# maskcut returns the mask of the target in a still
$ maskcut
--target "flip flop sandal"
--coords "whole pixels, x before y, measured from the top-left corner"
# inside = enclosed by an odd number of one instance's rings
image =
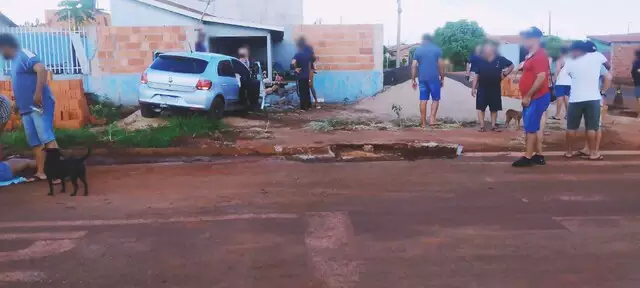
[[[495,132],[502,132],[502,130],[498,129],[500,128],[494,127],[490,129],[492,130],[490,131]]]
[[[549,118],[553,120],[559,120],[557,121],[562,120],[560,118],[553,116]]]
[[[586,157],[584,156],[588,157],[589,155],[589,154],[582,151],[579,151],[575,153],[575,156]]]
[[[483,128],[479,128],[478,132],[486,132],[486,128],[482,127]]]
[[[33,176],[27,179],[27,183],[40,182],[46,182],[47,180],[47,178],[44,178],[34,175]],[[61,182],[62,181],[58,179],[58,180],[53,181],[53,184],[56,185],[60,184]]]
[[[600,161],[604,160],[604,156],[600,155],[600,156],[596,158],[592,158],[589,156],[584,156],[580,157],[584,160],[593,161]]]
[[[580,152],[574,152],[573,154],[569,155],[566,153],[564,155],[565,158],[570,159],[574,158],[575,157],[582,157],[586,155],[587,156],[589,155],[583,154],[585,153],[578,151]]]

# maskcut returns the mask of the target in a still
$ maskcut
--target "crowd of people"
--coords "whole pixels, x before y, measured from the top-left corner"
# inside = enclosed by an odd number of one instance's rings
[[[513,167],[527,167],[546,164],[543,149],[544,128],[546,124],[548,107],[552,102],[556,102],[557,110],[552,119],[561,120],[562,110],[566,111],[566,158],[579,157],[589,160],[602,160],[599,149],[602,133],[601,129],[603,112],[606,110],[605,93],[611,86],[613,76],[609,71],[610,67],[605,56],[597,51],[596,46],[591,41],[575,41],[568,47],[562,47],[561,57],[557,59],[555,73],[551,69],[552,61],[542,45],[543,32],[534,26],[520,33],[524,47],[528,52],[524,61],[518,65],[517,72],[520,76],[519,87],[521,94],[522,116],[525,135],[525,154],[513,163]],[[491,115],[491,131],[500,132],[497,122],[497,112],[502,110],[502,99],[501,82],[515,69],[515,65],[508,59],[499,55],[497,42],[487,40],[484,44],[477,46],[471,55],[467,67],[468,80],[472,82],[472,95],[475,99],[480,132],[485,132],[485,114],[488,107]],[[441,96],[441,88],[444,83],[444,67],[442,59],[442,50],[433,43],[430,35],[425,35],[421,46],[416,50],[412,67],[412,83],[415,90],[419,89],[421,120],[422,126],[426,127],[427,119],[430,125],[434,125]],[[575,151],[574,147],[577,131],[584,120],[586,142],[583,149]],[[633,68],[636,96],[640,98],[640,53],[639,53]],[[430,117],[426,117],[428,100],[432,100]]]

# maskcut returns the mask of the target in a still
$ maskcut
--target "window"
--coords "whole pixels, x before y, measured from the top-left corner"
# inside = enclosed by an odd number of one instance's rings
[[[199,74],[203,73],[206,69],[208,62],[205,60],[193,58],[178,56],[160,55],[152,64],[150,68],[155,70],[171,72],[179,73],[194,74]]]
[[[235,73],[230,60],[223,60],[218,63],[218,74],[219,76],[228,77],[234,77],[235,79]]]

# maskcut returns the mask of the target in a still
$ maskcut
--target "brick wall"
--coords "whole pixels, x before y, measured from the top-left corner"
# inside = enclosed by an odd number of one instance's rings
[[[376,25],[301,25],[295,27],[294,34],[295,39],[303,35],[314,48],[319,59],[316,64],[317,70],[373,70],[375,67],[375,48]]]
[[[103,73],[141,73],[151,64],[154,51],[161,51],[165,52],[174,51],[187,51],[189,48],[187,40],[187,27],[175,26],[167,26],[163,27],[100,27],[97,34],[98,40],[97,50],[98,66],[99,71]]]
[[[631,77],[631,70],[633,62],[635,58],[635,51],[640,49],[640,44],[612,43],[611,56],[612,73],[614,77],[614,82],[617,84],[634,85]]]
[[[82,79],[66,80],[53,80],[50,78],[48,82],[56,101],[54,116],[54,125],[56,128],[77,129],[83,127],[89,123],[90,119],[90,112],[84,94]],[[10,81],[0,81],[0,94],[9,97],[12,103],[15,99]],[[20,116],[13,114],[9,123],[7,123],[6,130],[13,130],[20,126]]]

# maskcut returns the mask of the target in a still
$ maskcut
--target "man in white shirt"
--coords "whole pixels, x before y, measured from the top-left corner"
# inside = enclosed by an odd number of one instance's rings
[[[571,46],[570,50],[575,59],[564,67],[571,78],[571,94],[569,98],[569,102],[567,114],[567,152],[564,156],[570,158],[578,155],[573,153],[572,143],[580,126],[581,121],[584,117],[586,133],[589,149],[589,155],[587,159],[592,160],[601,160],[602,158],[597,149],[597,135],[600,128],[600,120],[602,95],[611,87],[611,76],[609,72],[606,72],[604,84],[600,87],[601,68],[607,63],[607,59],[599,52],[593,52],[593,46],[585,41],[575,41]]]
[[[556,71],[555,88],[556,98],[557,96],[556,105],[556,112],[552,119],[557,120],[561,120],[561,114],[563,107],[566,112],[568,105],[568,101],[571,90],[571,79],[567,72],[565,68],[572,60],[568,47],[562,47],[561,52],[562,56],[556,61]]]

